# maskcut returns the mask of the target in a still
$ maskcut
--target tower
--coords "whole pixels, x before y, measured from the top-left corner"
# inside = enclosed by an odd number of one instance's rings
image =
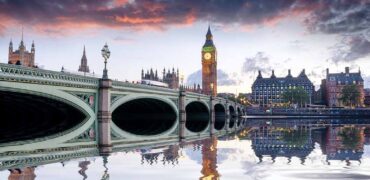
[[[31,52],[30,61],[30,65],[35,66],[34,60],[35,58],[35,46],[34,41],[32,41]]]
[[[10,40],[9,47],[8,58],[10,63],[10,58],[13,52],[13,44],[12,40]]]
[[[213,37],[209,26],[207,31],[205,44],[203,46],[201,54],[202,56],[202,84],[203,92],[204,94],[216,96],[217,94],[217,51],[215,46],[213,42]]]
[[[78,71],[87,73],[91,72],[89,70],[89,68],[87,64],[87,59],[86,54],[85,47],[84,45],[83,55],[81,59],[81,65],[79,67]]]

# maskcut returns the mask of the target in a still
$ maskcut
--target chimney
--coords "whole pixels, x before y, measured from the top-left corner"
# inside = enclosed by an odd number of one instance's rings
[[[275,73],[274,75],[274,70],[272,70],[272,73],[271,78],[276,78]]]
[[[349,67],[345,67],[345,73],[348,74],[349,74]]]
[[[326,69],[326,74],[329,75],[329,68]]]
[[[258,73],[257,79],[262,78],[261,70],[259,70]]]

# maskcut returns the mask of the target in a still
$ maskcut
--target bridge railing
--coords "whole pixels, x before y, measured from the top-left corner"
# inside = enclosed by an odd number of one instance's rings
[[[136,83],[138,84],[128,82],[116,81],[112,81],[112,84],[113,88],[129,88],[142,89],[153,90],[165,92],[173,93],[177,93],[180,91],[176,89],[165,88],[167,87],[161,87],[149,85],[142,84]]]
[[[38,83],[36,82],[45,83],[45,81],[60,83],[76,84],[83,85],[87,85],[97,87],[99,82],[99,78],[88,77],[80,75],[76,75],[67,73],[53,71],[27,67],[16,65],[0,63],[0,80],[8,80],[13,81],[18,79],[23,81],[28,80],[33,82],[31,83]]]

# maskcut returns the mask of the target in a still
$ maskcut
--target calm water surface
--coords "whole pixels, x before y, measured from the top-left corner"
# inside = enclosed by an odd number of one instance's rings
[[[108,179],[114,180],[127,179],[182,179],[186,180],[199,179],[211,180],[216,179],[303,179],[370,179],[370,121],[362,120],[294,120],[249,120],[247,127],[239,133],[226,137],[206,139],[192,142],[178,143],[157,147],[148,147],[117,152],[108,157],[94,156],[83,156],[70,160],[48,164],[27,166],[20,168],[0,170],[0,179],[13,179],[64,180],[74,180],[89,179],[93,180]]]

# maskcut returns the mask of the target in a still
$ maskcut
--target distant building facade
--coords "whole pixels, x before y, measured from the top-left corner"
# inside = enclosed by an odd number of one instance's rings
[[[89,66],[87,64],[87,59],[86,55],[85,46],[84,47],[83,54],[81,59],[81,63],[78,70],[79,72],[83,72],[87,73],[91,72],[89,70]]]
[[[159,77],[158,72],[157,70],[154,71],[153,69],[147,70],[145,73],[143,69],[142,71],[141,76],[141,81],[146,80],[160,82],[167,84],[169,88],[174,89],[178,89],[179,87],[179,70],[177,69],[176,73],[174,67],[171,73],[170,69],[168,69],[167,73],[165,68],[162,73],[162,78]]]
[[[359,102],[356,106],[363,106],[364,98],[364,82],[360,71],[354,73],[350,73],[349,71],[349,67],[345,67],[345,72],[337,73],[329,73],[329,69],[327,69],[326,76],[326,77],[322,82],[322,86],[325,87],[325,93],[323,97],[327,106],[332,107],[343,106],[343,103],[339,100],[342,96],[342,88],[348,85],[355,85],[360,94],[360,98]]]
[[[319,105],[323,105],[324,104],[322,96],[322,91],[321,87],[319,87],[321,88],[316,91],[314,91],[313,104]]]
[[[365,88],[367,89],[364,89],[364,105],[366,106],[370,106],[370,89],[369,88]]]
[[[258,73],[258,75],[252,86],[252,101],[257,104],[265,106],[266,105],[285,102],[282,96],[284,92],[291,88],[302,87],[306,91],[308,95],[310,100],[310,104],[312,103],[314,92],[314,84],[310,81],[305,73],[304,68],[297,77],[293,77],[290,70],[288,70],[288,75],[285,77],[276,77],[272,69],[272,75],[268,78],[263,78],[260,70]]]
[[[30,52],[26,50],[26,46],[24,45],[23,38],[23,32],[22,34],[22,39],[19,46],[17,50],[13,50],[13,44],[12,39],[9,44],[8,60],[8,64],[13,64],[20,65],[28,67],[36,67],[35,64],[35,45],[32,41],[31,50]]]

